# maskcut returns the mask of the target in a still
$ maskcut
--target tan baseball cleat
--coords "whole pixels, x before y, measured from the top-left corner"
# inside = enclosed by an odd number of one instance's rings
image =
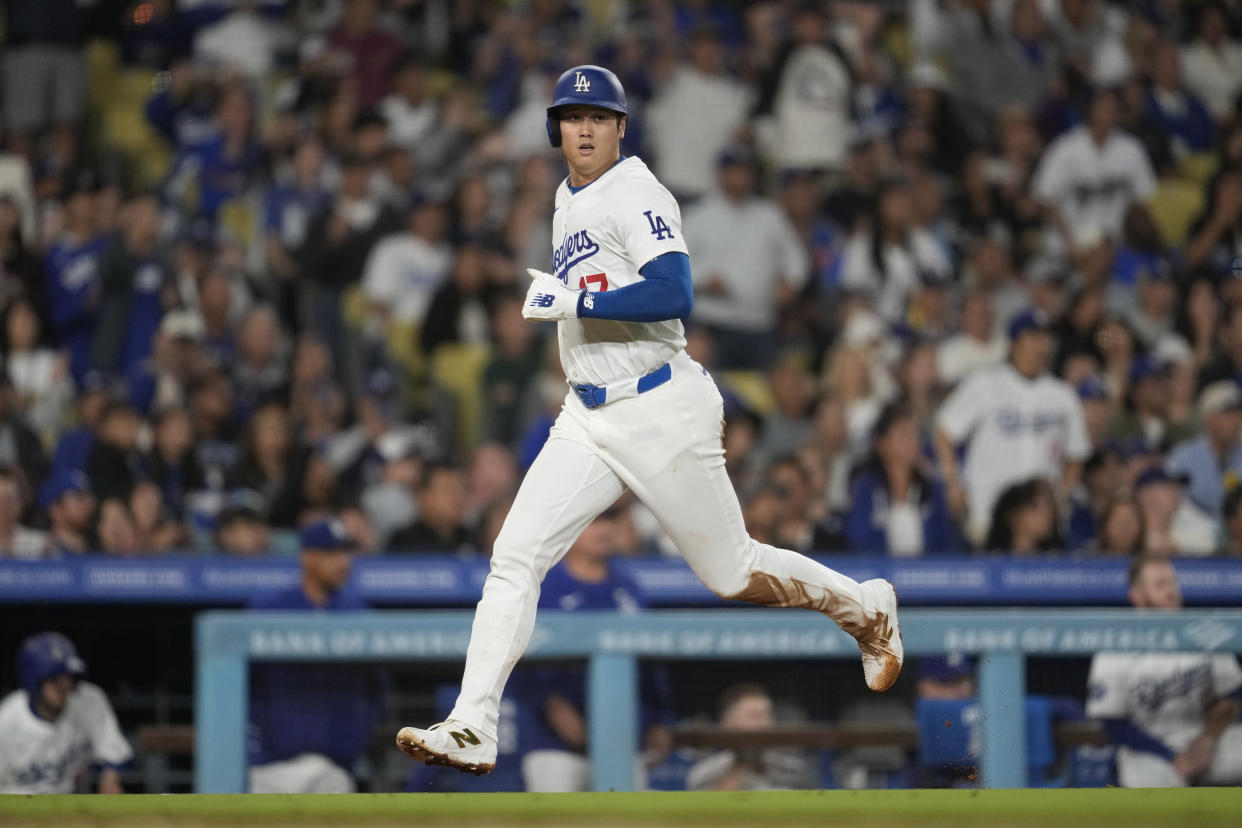
[[[856,637],[862,656],[864,677],[869,688],[877,692],[885,691],[893,685],[900,674],[904,657],[904,647],[897,614],[897,597],[894,587],[885,579],[873,579],[860,584],[864,599],[863,606],[867,622],[863,632]]]
[[[451,767],[463,772],[478,775],[490,773],[494,769],[497,753],[497,743],[477,730],[459,721],[451,720],[424,729],[405,727],[397,733],[396,741],[401,750],[409,757],[427,764]]]

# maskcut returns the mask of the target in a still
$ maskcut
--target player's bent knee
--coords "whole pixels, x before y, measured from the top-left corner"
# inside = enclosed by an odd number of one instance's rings
[[[514,549],[497,544],[494,549],[489,570],[489,580],[497,580],[522,585],[536,584],[541,581],[544,573],[539,571],[533,557],[528,554],[522,554]]]
[[[748,572],[741,576],[700,576],[701,580],[713,593],[722,598],[733,600],[748,600],[746,596],[751,579],[751,573]]]

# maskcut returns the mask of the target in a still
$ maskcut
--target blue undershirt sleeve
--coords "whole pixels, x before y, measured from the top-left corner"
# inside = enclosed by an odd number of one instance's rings
[[[653,322],[688,318],[693,306],[693,292],[689,260],[685,253],[671,252],[652,259],[639,269],[644,280],[613,290],[589,293],[584,290],[578,300],[578,317],[631,322]]]
[[[1166,745],[1144,730],[1130,722],[1122,719],[1109,718],[1103,720],[1104,729],[1111,742],[1117,745],[1124,746],[1137,751],[1154,754],[1169,761],[1173,760],[1175,756],[1174,752]]]

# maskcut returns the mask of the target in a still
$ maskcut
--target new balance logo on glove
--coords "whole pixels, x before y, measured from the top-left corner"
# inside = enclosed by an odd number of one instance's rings
[[[537,321],[558,321],[577,317],[580,291],[570,289],[560,280],[547,273],[533,269],[527,269],[532,279],[522,312],[524,318]]]

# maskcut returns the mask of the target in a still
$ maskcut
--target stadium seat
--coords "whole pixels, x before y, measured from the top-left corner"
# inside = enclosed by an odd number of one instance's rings
[[[420,346],[420,328],[416,323],[390,320],[386,332],[386,354],[393,362],[402,367],[411,385],[420,386],[425,380],[428,369],[427,360]],[[370,312],[367,299],[360,286],[352,286],[345,291],[342,299],[343,317],[352,329],[360,331],[364,329]]]
[[[153,89],[153,73],[149,70],[128,69],[115,71],[107,83],[107,101],[102,110],[102,139],[109,145],[121,151],[128,157],[141,185],[150,187],[159,183],[167,172],[172,155],[164,140],[145,119],[144,106]]]
[[[248,195],[242,195],[230,199],[220,207],[217,219],[220,228],[228,233],[247,249],[251,249],[256,245],[259,232],[259,209],[254,202],[254,198]]]
[[[774,404],[766,375],[758,371],[740,370],[721,371],[722,383],[738,395],[750,410],[761,416],[770,412]]]
[[[1191,224],[1202,208],[1203,202],[1203,186],[1198,183],[1180,178],[1165,178],[1160,181],[1156,194],[1148,205],[1166,243],[1177,245],[1184,244]]]
[[[1218,165],[1216,155],[1212,153],[1194,153],[1187,156],[1180,161],[1177,168],[1177,174],[1181,178],[1201,186],[1206,185],[1216,171]]]
[[[413,323],[393,321],[389,325],[387,331],[387,351],[390,358],[405,369],[406,374],[415,385],[421,385],[426,379],[427,361],[419,344],[421,337],[421,327]]]
[[[120,64],[119,47],[115,43],[100,39],[94,39],[85,44],[84,53],[87,75],[89,79],[88,106],[93,118],[110,108]]]
[[[456,406],[458,427],[457,448],[464,453],[472,446],[479,432],[483,414],[482,377],[490,355],[490,346],[457,343],[439,345],[431,356],[431,374],[433,382],[446,389],[453,395]]]

